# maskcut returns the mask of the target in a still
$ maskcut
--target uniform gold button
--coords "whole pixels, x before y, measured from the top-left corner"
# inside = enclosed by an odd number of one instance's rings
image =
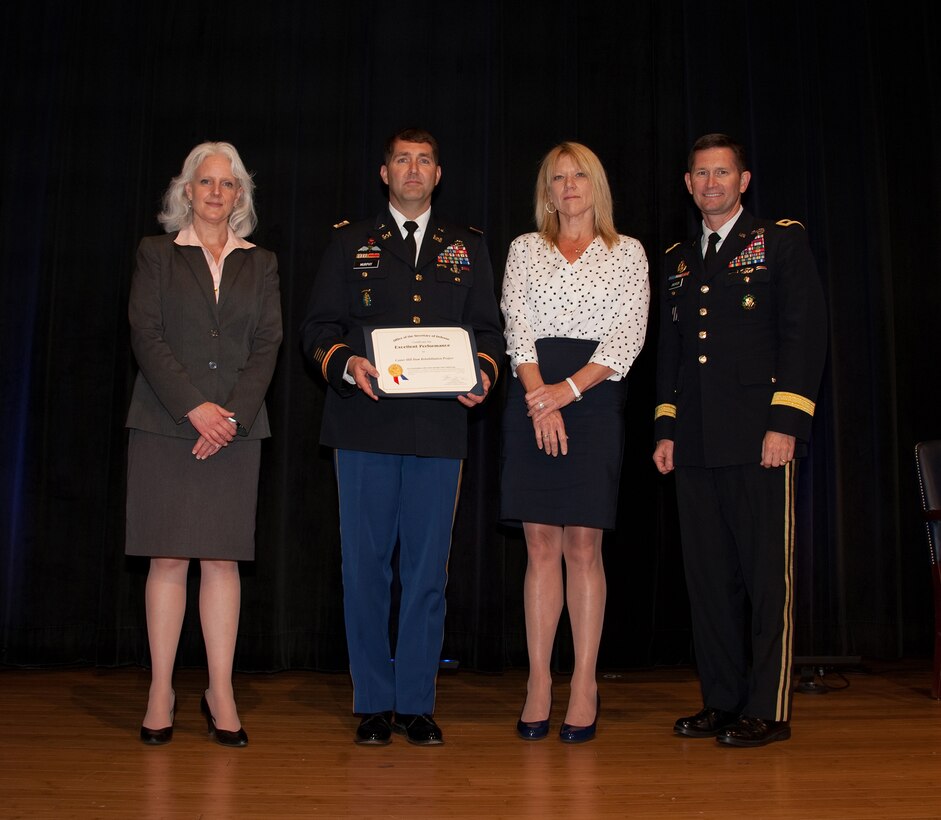
[[[708,361],[708,357],[705,355],[701,355],[697,358],[700,364],[704,364]]]
[[[703,307],[699,309],[699,315],[704,316],[708,315],[708,309]]]
[[[708,285],[702,285],[700,289],[702,293],[706,294],[707,293],[708,293],[710,289]]]
[[[366,271],[362,271],[361,273],[361,277],[364,278],[368,278],[368,272]]]
[[[423,275],[419,273],[417,275],[416,273],[415,279],[418,281],[423,281]]]
[[[456,283],[460,283],[461,281],[461,277],[459,276],[455,276],[454,278],[454,282]]]
[[[416,325],[421,323],[421,318],[418,316],[413,316],[412,319],[413,324],[417,324]]]
[[[698,335],[699,339],[706,339],[707,337],[707,332],[705,331],[699,331]]]
[[[421,302],[423,297],[419,294],[413,294],[412,298],[414,302]]]

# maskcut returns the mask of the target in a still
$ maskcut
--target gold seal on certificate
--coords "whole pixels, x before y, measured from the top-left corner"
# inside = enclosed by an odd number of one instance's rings
[[[442,326],[417,329],[410,327],[382,327],[364,328],[367,356],[379,371],[379,377],[373,380],[375,393],[380,396],[427,397],[451,398],[471,392],[482,394],[482,386],[474,336],[468,328],[457,326]]]

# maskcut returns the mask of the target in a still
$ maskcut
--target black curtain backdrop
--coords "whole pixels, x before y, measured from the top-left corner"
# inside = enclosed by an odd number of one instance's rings
[[[134,251],[141,236],[157,233],[159,197],[192,145],[207,139],[232,140],[255,175],[260,225],[254,241],[278,253],[286,334],[268,401],[275,436],[264,444],[254,564],[243,565],[243,606],[236,662],[239,670],[345,669],[336,496],[330,454],[317,446],[324,391],[304,365],[297,334],[316,267],[336,221],[375,215],[385,198],[378,176],[383,138],[402,125],[421,124],[441,141],[443,176],[435,208],[485,230],[498,280],[510,240],[530,228],[534,174],[543,152],[562,139],[579,139],[599,153],[611,179],[619,229],[642,240],[657,277],[663,250],[698,227],[682,178],[688,146],[700,133],[725,130],[748,144],[754,178],[745,205],[762,217],[804,222],[829,300],[830,352],[816,414],[812,454],[801,467],[796,652],[802,655],[927,656],[932,645],[931,594],[913,463],[914,442],[939,436],[939,200],[938,3],[613,2],[443,3],[427,6],[370,3],[14,2],[0,10],[3,127],[0,131],[0,328],[2,464],[0,476],[0,664],[147,664],[143,593],[147,562],[123,556],[126,433],[123,424],[135,367],[128,343],[126,304]],[[604,541],[609,595],[600,665],[608,670],[688,662],[692,654],[672,483],[652,467],[656,309],[645,348],[632,371],[618,528]],[[504,385],[475,414],[452,550],[444,654],[486,673],[526,664],[521,589],[526,555],[520,532],[497,526],[499,421]],[[195,569],[179,662],[205,662],[195,613]],[[564,671],[572,657],[564,623],[555,662]]]

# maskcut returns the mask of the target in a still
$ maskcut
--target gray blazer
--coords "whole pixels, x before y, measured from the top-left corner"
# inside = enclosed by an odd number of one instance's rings
[[[259,247],[234,250],[225,260],[218,304],[214,297],[212,277],[200,247],[174,245],[175,234],[144,238],[140,243],[130,291],[129,310],[132,349],[140,369],[134,386],[126,426],[150,432],[195,440],[199,436],[185,414],[207,400],[232,411],[239,424],[239,434],[254,439],[271,436],[264,398],[272,376],[282,335],[281,310],[276,256]]]

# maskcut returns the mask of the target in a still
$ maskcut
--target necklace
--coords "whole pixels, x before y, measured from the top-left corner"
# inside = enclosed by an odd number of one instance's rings
[[[579,240],[571,245],[567,253],[563,249],[563,255],[580,255],[594,239],[594,236],[586,242]],[[562,248],[560,243],[560,245],[560,251]]]

